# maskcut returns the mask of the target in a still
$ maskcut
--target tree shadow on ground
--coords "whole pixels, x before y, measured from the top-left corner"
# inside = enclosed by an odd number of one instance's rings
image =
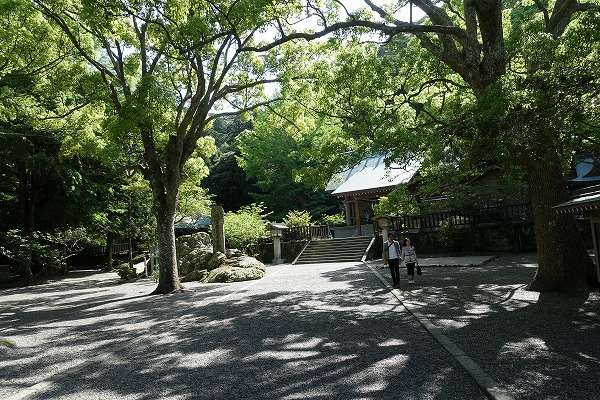
[[[479,268],[429,269],[427,275],[418,285],[402,293],[409,306],[427,317],[498,381],[507,386],[519,399],[542,399],[551,398],[590,399],[600,398],[600,392],[597,384],[600,380],[600,306],[598,294],[567,295],[558,293],[535,293],[524,290],[525,283],[531,279],[536,270],[531,267],[531,258],[499,260],[491,265]]]
[[[396,399],[451,399],[482,398],[481,393],[461,369],[378,284],[370,273],[355,266],[348,266],[332,272],[319,273],[318,279],[330,282],[330,286],[319,287],[298,283],[296,287],[276,289],[289,283],[283,275],[273,286],[257,285],[233,293],[228,287],[205,285],[174,296],[143,298],[88,300],[99,306],[83,307],[77,301],[54,317],[50,314],[36,315],[33,322],[23,315],[15,323],[21,328],[56,324],[56,334],[44,339],[51,347],[44,349],[24,349],[2,365],[3,378],[13,380],[13,390],[21,390],[31,384],[24,374],[46,378],[52,384],[37,394],[36,398],[65,398],[108,397],[147,399],[163,398],[178,399]],[[59,355],[70,347],[78,347],[77,356],[88,361],[60,373],[48,372],[61,360]]]

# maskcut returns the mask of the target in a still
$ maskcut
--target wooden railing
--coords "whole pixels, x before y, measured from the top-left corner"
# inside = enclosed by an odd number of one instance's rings
[[[113,254],[120,254],[125,253],[129,251],[129,243],[125,242],[126,243],[117,243],[112,245],[112,248]],[[91,249],[91,252],[93,256],[102,256],[106,254],[107,254],[107,246],[96,246]]]
[[[527,204],[517,204],[511,205],[485,208],[473,210],[454,210],[411,216],[391,217],[391,231],[397,231],[431,229],[438,229],[444,225],[463,226],[496,223],[523,224],[531,221],[529,209]]]
[[[303,240],[322,239],[331,238],[331,233],[328,225],[311,225],[313,226],[290,227],[283,230],[282,240],[285,241],[299,240]]]

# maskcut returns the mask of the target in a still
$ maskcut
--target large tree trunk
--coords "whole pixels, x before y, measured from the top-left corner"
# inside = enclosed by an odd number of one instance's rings
[[[175,211],[174,206],[170,209],[165,205],[155,207],[156,213],[158,238],[159,258],[159,280],[158,285],[152,294],[164,294],[182,290],[183,288],[179,279],[177,266],[176,253],[174,222]]]
[[[538,270],[528,289],[539,291],[559,290],[571,292],[589,290],[590,285],[594,285],[593,278],[593,267],[591,260],[586,251],[582,236],[577,228],[575,218],[571,215],[558,214],[552,207],[568,199],[568,193],[557,156],[540,159],[533,159],[527,163],[527,172],[529,188],[531,209],[533,215],[538,257]]]

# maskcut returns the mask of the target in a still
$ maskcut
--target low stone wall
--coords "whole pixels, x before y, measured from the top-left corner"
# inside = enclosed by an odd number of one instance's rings
[[[333,237],[337,239],[358,236],[358,230],[357,226],[333,226],[335,227],[330,227]],[[365,224],[361,226],[361,236],[373,236],[373,228],[374,230],[373,224]]]
[[[264,263],[272,263],[274,257],[273,244],[272,240],[269,239],[261,242],[248,248],[247,252],[254,257],[255,257]],[[281,242],[282,257],[285,263],[291,263],[299,254],[308,242],[307,240],[298,240],[296,241],[289,241]]]

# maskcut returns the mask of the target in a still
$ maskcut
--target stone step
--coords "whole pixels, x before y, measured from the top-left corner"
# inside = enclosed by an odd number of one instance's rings
[[[336,259],[340,260],[343,259],[360,260],[362,258],[362,254],[352,254],[348,255],[335,255],[331,256],[309,255],[303,255],[299,258],[300,260],[311,259],[319,260],[320,259]]]
[[[346,258],[342,259],[336,258],[315,258],[305,259],[301,258],[295,263],[298,264],[314,264],[325,263],[346,262],[360,262],[362,258]]]
[[[355,238],[332,239],[315,240],[310,243],[313,244],[322,245],[327,244],[339,244],[362,243],[366,243],[370,242],[371,238],[359,237]]]
[[[342,248],[344,249],[336,248],[329,249],[327,248],[312,248],[308,247],[305,251],[305,253],[312,252],[323,254],[331,253],[340,254],[351,252],[364,252],[365,249],[367,245],[363,246],[350,248]]]
[[[344,249],[363,248],[369,244],[369,242],[365,242],[363,243],[359,243],[337,244],[317,245],[313,245],[312,243],[306,248],[323,249]]]
[[[319,254],[323,255],[332,254],[360,254],[364,253],[366,246],[365,247],[354,249],[308,249],[304,250],[304,254]]]
[[[353,254],[351,255],[342,255],[326,256],[304,255],[299,258],[299,260],[304,260],[308,259],[315,260],[319,260],[332,259],[343,260],[347,259],[352,260],[359,260],[362,258],[362,254]]]
[[[310,242],[299,257],[295,264],[313,264],[324,263],[347,262],[359,262],[373,237],[351,237],[351,238],[317,240]]]

